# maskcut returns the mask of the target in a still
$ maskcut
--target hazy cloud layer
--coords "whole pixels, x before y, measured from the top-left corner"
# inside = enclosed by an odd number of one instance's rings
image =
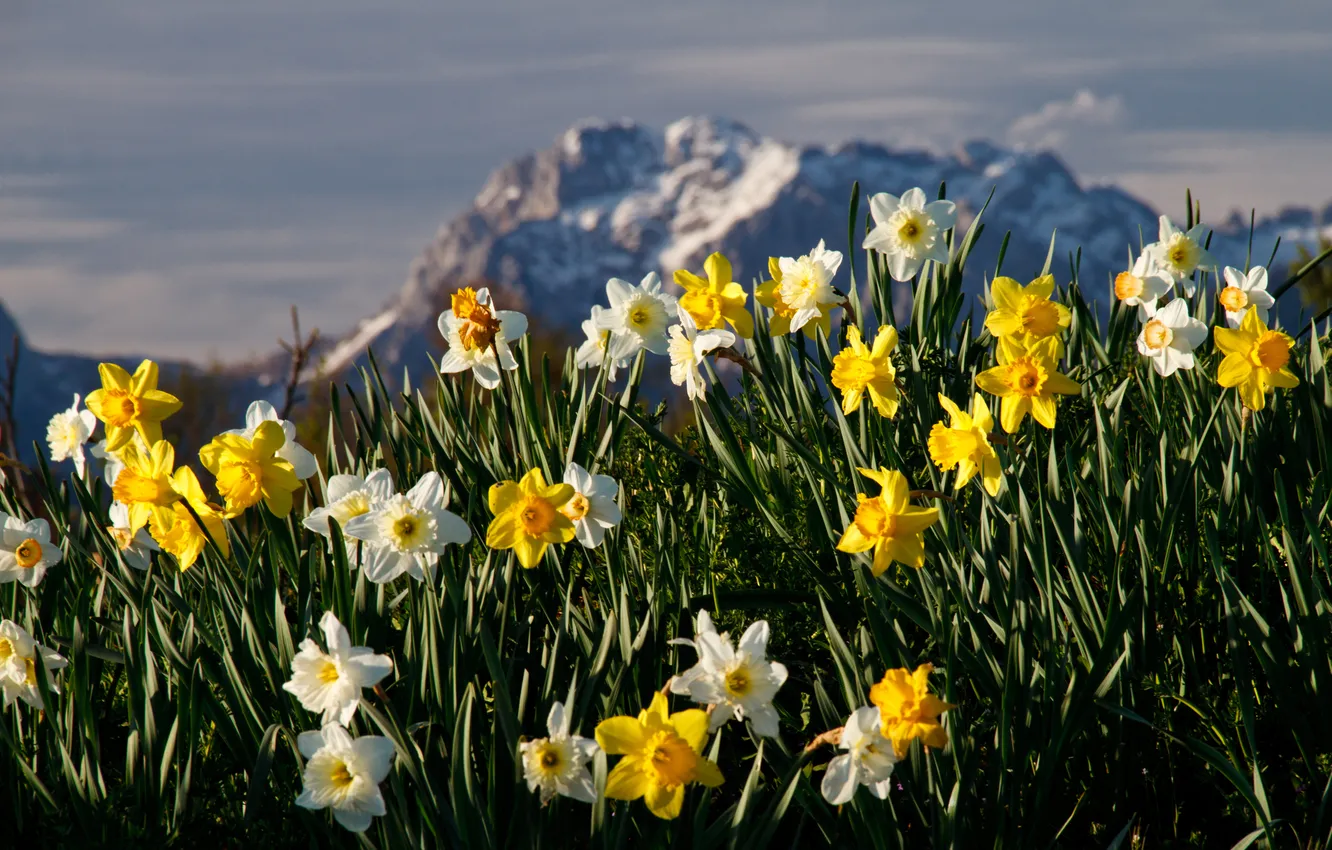
[[[596,115],[662,123],[688,113],[723,113],[790,141],[830,143],[853,137],[946,149],[977,135],[1029,146],[1055,145],[1084,179],[1116,181],[1157,204],[1176,209],[1189,185],[1218,216],[1234,206],[1324,205],[1332,196],[1332,120],[1324,81],[1332,78],[1332,5],[1325,0],[1086,4],[1031,0],[1001,5],[974,0],[896,8],[870,1],[745,3],[696,0],[650,5],[607,0],[471,4],[400,0],[371,4],[341,0],[124,0],[113,5],[0,0],[0,294],[39,346],[229,358],[268,351],[287,325],[286,305],[297,302],[308,321],[336,333],[379,305],[399,285],[412,258],[443,220],[466,205],[493,166],[548,142],[577,118]]]

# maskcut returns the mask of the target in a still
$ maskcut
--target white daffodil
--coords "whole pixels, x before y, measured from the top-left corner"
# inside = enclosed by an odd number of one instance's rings
[[[563,483],[573,486],[574,496],[557,509],[573,523],[575,530],[575,538],[587,548],[594,548],[603,542],[606,530],[619,524],[622,519],[622,513],[617,503],[620,485],[611,476],[591,474],[579,464],[570,462],[564,474]]]
[[[364,477],[347,474],[333,475],[326,483],[326,506],[312,510],[302,523],[306,528],[326,538],[331,546],[332,533],[330,520],[335,520],[344,533],[348,562],[354,568],[359,565],[358,556],[359,545],[356,540],[346,535],[346,526],[352,519],[367,514],[378,504],[394,496],[394,490],[391,473],[384,469],[374,469]]]
[[[781,300],[787,309],[795,311],[790,320],[790,332],[796,332],[841,301],[842,297],[834,290],[831,283],[842,261],[841,252],[826,250],[824,241],[820,240],[815,249],[808,254],[797,258],[782,257],[777,261],[781,272],[779,291]]]
[[[583,321],[581,326],[586,338],[575,353],[576,366],[580,369],[601,367],[606,360],[607,347],[613,331],[601,328],[599,324],[606,311],[603,307],[593,305],[590,318]],[[607,364],[607,381],[616,381],[619,369],[627,365],[627,358],[612,357]]]
[[[406,573],[419,580],[425,580],[427,569],[432,571],[446,544],[464,544],[471,539],[471,531],[462,518],[447,510],[443,483],[437,472],[427,472],[406,494],[395,495],[373,506],[369,512],[348,520],[344,530],[347,536],[367,543],[362,553],[363,565],[367,579],[376,583],[387,583]]]
[[[590,803],[595,802],[596,794],[587,763],[597,752],[598,746],[594,740],[569,734],[570,719],[561,702],[555,702],[549,712],[547,725],[549,737],[519,743],[519,751],[529,791],[540,792],[542,804],[546,804],[557,794]]]
[[[1227,285],[1218,294],[1218,299],[1225,309],[1226,321],[1229,328],[1238,328],[1250,306],[1255,307],[1258,318],[1266,325],[1269,311],[1275,304],[1275,299],[1267,292],[1268,278],[1267,269],[1262,266],[1255,266],[1246,274],[1236,268],[1227,266],[1224,270],[1224,278]]]
[[[1171,290],[1173,284],[1171,276],[1159,269],[1152,254],[1144,252],[1136,260],[1131,270],[1119,273],[1115,279],[1113,286],[1113,291],[1116,298],[1125,305],[1138,308],[1140,321],[1145,321],[1149,318],[1148,307],[1155,307],[1160,299]]]
[[[483,388],[493,389],[499,385],[500,371],[517,369],[517,362],[508,347],[527,332],[527,319],[522,313],[511,311],[495,311],[488,288],[474,290],[470,287],[459,290],[452,295],[451,309],[440,314],[437,324],[449,347],[440,364],[441,373],[448,374],[472,370],[476,380]]]
[[[320,622],[328,652],[324,652],[311,638],[303,640],[292,662],[292,678],[283,684],[283,689],[294,695],[308,711],[322,712],[324,723],[349,724],[359,705],[362,689],[372,687],[392,671],[393,663],[388,656],[375,654],[369,647],[351,646],[349,632],[331,611],[326,611]]]
[[[706,382],[698,367],[708,352],[732,345],[735,341],[735,335],[729,331],[717,329],[698,332],[691,316],[681,308],[679,312],[680,324],[670,326],[668,350],[671,363],[670,377],[674,386],[685,386],[688,396],[692,399],[702,398],[706,392]]]
[[[863,248],[877,250],[888,258],[890,276],[895,280],[908,281],[917,274],[928,259],[942,264],[948,262],[948,248],[942,235],[956,223],[956,206],[952,201],[940,200],[927,203],[923,189],[913,187],[900,197],[883,192],[870,197],[870,207],[875,226],[864,240]]]
[[[227,431],[228,434],[243,436],[251,441],[262,422],[267,421],[277,422],[281,427],[286,438],[284,444],[276,452],[277,457],[288,461],[292,466],[296,477],[303,480],[312,476],[318,471],[317,461],[313,454],[296,442],[296,425],[289,420],[281,419],[273,405],[266,401],[259,400],[251,403],[246,412],[246,428]]]
[[[146,570],[150,567],[151,552],[160,551],[158,544],[151,538],[146,527],[140,529],[132,535],[128,506],[119,502],[112,502],[109,513],[110,525],[106,527],[106,531],[116,543],[119,557],[126,566],[141,570]]]
[[[62,561],[63,551],[51,543],[49,525],[45,519],[37,518],[28,521],[0,512],[0,584],[16,581],[28,587],[36,587],[41,581],[47,569]]]
[[[328,723],[319,731],[302,732],[298,737],[298,749],[307,760],[303,775],[304,787],[295,804],[313,810],[331,808],[336,821],[351,832],[361,833],[368,829],[374,817],[386,815],[386,806],[379,786],[387,777],[393,764],[395,749],[391,740],[381,736],[368,735],[353,739],[347,730],[337,723]]]
[[[79,410],[81,399],[79,395],[75,394],[72,406],[68,409],[54,414],[48,424],[46,435],[52,462],[60,462],[71,458],[74,462],[77,476],[83,477],[86,465],[85,445],[93,433],[97,420],[93,413],[87,409]]]
[[[897,760],[892,741],[882,736],[880,710],[873,705],[857,709],[849,718],[842,732],[839,747],[847,752],[832,759],[828,765],[821,786],[821,793],[830,804],[841,805],[851,801],[858,786],[865,785],[876,798],[886,799],[890,790],[890,777]]]
[[[1193,352],[1207,338],[1207,325],[1189,315],[1187,301],[1177,298],[1159,309],[1148,307],[1148,317],[1137,339],[1138,352],[1152,361],[1152,365],[1161,376],[1169,376],[1179,369],[1192,369],[1195,363]]]
[[[643,348],[655,354],[666,354],[668,350],[667,332],[678,312],[678,302],[676,297],[661,290],[661,281],[656,272],[649,272],[637,287],[617,278],[609,279],[606,288],[610,308],[593,315],[598,327],[613,334],[613,355],[618,358],[629,358]]]
[[[1197,269],[1216,271],[1217,261],[1202,245],[1211,229],[1202,224],[1197,224],[1186,232],[1177,229],[1166,215],[1161,215],[1159,221],[1158,241],[1145,246],[1144,253],[1151,254],[1158,267],[1183,287],[1187,296],[1194,295],[1196,284],[1191,277]]]
[[[752,623],[741,638],[738,648],[733,647],[727,633],[718,634],[707,611],[699,610],[696,623],[696,635],[693,640],[675,639],[671,643],[693,646],[698,654],[698,664],[671,680],[671,692],[689,697],[699,703],[714,706],[710,716],[710,729],[714,732],[734,716],[742,720],[748,718],[756,735],[770,737],[778,736],[778,715],[771,703],[777,691],[787,679],[787,669],[780,663],[766,661],[766,646],[769,636],[769,624],[763,620]]]
[[[40,660],[48,672],[67,667],[67,659],[35,642],[27,632],[11,620],[0,621],[0,686],[3,690],[3,707],[8,708],[17,697],[35,708],[43,709],[42,696],[37,688],[36,663]],[[52,692],[59,693],[59,688],[53,676],[48,675],[48,682]]]

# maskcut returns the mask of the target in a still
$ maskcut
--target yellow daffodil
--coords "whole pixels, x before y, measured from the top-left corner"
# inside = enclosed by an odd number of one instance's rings
[[[894,560],[919,569],[924,563],[923,531],[938,521],[938,510],[934,508],[920,508],[909,505],[909,487],[903,473],[882,468],[876,471],[860,467],[859,472],[882,486],[881,494],[872,498],[862,493],[857,495],[858,504],[854,517],[836,547],[840,552],[857,553],[874,549],[872,572],[875,576],[881,574]]]
[[[1226,355],[1219,367],[1217,377],[1218,384],[1225,388],[1238,387],[1243,404],[1251,410],[1264,410],[1268,390],[1275,387],[1290,388],[1298,385],[1299,380],[1288,367],[1293,340],[1286,334],[1269,328],[1260,317],[1256,306],[1250,306],[1237,329],[1215,327],[1214,337],[1217,348]]]
[[[913,673],[905,668],[887,670],[880,682],[871,687],[869,694],[871,702],[879,708],[883,736],[891,740],[898,759],[902,758],[912,740],[920,738],[925,746],[942,749],[948,744],[947,734],[940,724],[939,715],[955,707],[929,693],[928,678],[933,669],[932,663],[919,665]]]
[[[1006,337],[1000,340],[998,355],[1000,365],[977,375],[974,381],[980,389],[1001,398],[1001,424],[1006,432],[1014,433],[1028,413],[1045,428],[1053,428],[1056,420],[1056,394],[1075,395],[1081,393],[1081,385],[1057,371],[1059,341],[1052,337],[1045,337],[1027,346]]]
[[[728,321],[741,338],[750,338],[753,334],[753,320],[745,305],[747,294],[742,286],[732,280],[732,269],[730,263],[722,254],[714,252],[705,259],[704,266],[706,280],[686,270],[677,270],[674,274],[675,283],[686,290],[679,300],[679,306],[689,313],[700,331],[722,328]]]
[[[175,556],[182,571],[190,568],[198,558],[207,542],[208,537],[212,538],[225,557],[230,552],[221,510],[208,501],[194,472],[188,467],[180,467],[172,477],[172,486],[203,521],[206,531],[201,529],[182,501],[174,503],[170,511],[154,514],[150,526],[151,534],[161,548]]]
[[[533,467],[519,482],[505,481],[491,487],[488,495],[490,511],[496,516],[488,527],[486,545],[492,549],[514,549],[522,567],[531,568],[538,564],[550,543],[567,543],[575,537],[575,525],[560,509],[575,496],[574,487],[565,483],[547,485],[541,470]]]
[[[286,442],[284,430],[277,421],[262,421],[256,428],[252,439],[233,433],[220,434],[200,450],[199,456],[203,466],[216,476],[218,492],[225,499],[227,516],[236,516],[262,500],[275,516],[284,517],[291,512],[294,491],[302,487],[291,463],[276,454]]]
[[[614,717],[601,722],[595,729],[596,741],[607,755],[624,755],[607,777],[605,792],[606,798],[628,800],[644,798],[649,810],[659,818],[672,819],[680,814],[685,786],[693,781],[710,788],[722,785],[723,777],[715,764],[701,755],[709,730],[709,718],[705,711],[694,708],[669,715],[667,699],[662,693],[656,693],[650,706],[635,718],[627,716]]]
[[[1070,325],[1071,315],[1068,307],[1050,300],[1055,283],[1053,275],[1044,275],[1024,287],[1011,277],[996,277],[991,284],[991,292],[995,307],[986,317],[985,326],[996,338],[1011,338],[1026,345],[1047,337],[1055,337]],[[1056,357],[1062,356],[1063,348],[1060,341]]]
[[[847,345],[834,357],[831,378],[832,384],[843,393],[842,410],[846,416],[858,409],[866,392],[880,415],[889,418],[895,417],[899,404],[899,393],[895,383],[896,372],[891,360],[891,353],[898,343],[898,334],[892,326],[880,327],[871,346],[865,346],[858,328],[853,326],[848,329]]]
[[[181,498],[173,486],[171,477],[174,466],[174,447],[169,443],[160,439],[145,453],[132,442],[121,448],[120,455],[123,465],[112,484],[112,494],[115,501],[124,504],[128,511],[127,535],[132,538],[155,516],[170,516],[171,506]]]
[[[148,446],[162,439],[161,421],[180,410],[181,402],[175,396],[157,389],[159,367],[153,361],[143,360],[132,376],[123,367],[110,363],[103,363],[98,366],[103,387],[90,393],[85,401],[87,407],[106,427],[106,450],[114,452],[127,445],[136,431]]]
[[[976,393],[973,398],[971,414],[966,413],[944,395],[939,394],[939,400],[950,416],[950,424],[934,423],[928,439],[928,449],[932,460],[942,470],[957,468],[955,487],[960,490],[979,472],[985,489],[991,496],[997,496],[1002,480],[1002,472],[998,456],[988,440],[994,424],[990,410],[980,393]]]
[[[771,279],[761,283],[755,290],[755,298],[758,303],[774,311],[769,321],[769,332],[772,337],[784,336],[792,331],[791,326],[796,310],[786,304],[781,295],[782,277],[780,258],[770,256],[768,268]],[[803,326],[801,330],[811,339],[817,339],[818,328],[822,328],[826,337],[831,334],[831,305],[825,310],[821,310],[820,315]]]

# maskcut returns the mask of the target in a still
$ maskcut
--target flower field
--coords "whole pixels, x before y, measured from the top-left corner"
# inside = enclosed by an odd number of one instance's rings
[[[970,250],[986,233],[984,209],[960,232],[953,203],[918,190],[862,198],[853,190],[846,255],[822,243],[770,261],[766,278],[741,284],[721,253],[674,275],[678,296],[653,273],[637,284],[613,278],[561,365],[535,356],[527,317],[464,287],[438,319],[443,358],[420,364],[391,389],[371,363],[358,385],[331,386],[326,438],[301,446],[296,426],[263,401],[195,453],[165,437],[182,402],[158,388],[157,366],[103,366],[69,410],[54,413],[37,470],[8,469],[0,502],[0,836],[5,846],[374,847],[1289,847],[1332,847],[1332,380],[1327,367],[1328,325],[1280,328],[1275,305],[1326,253],[1271,289],[1259,255],[1243,269],[1217,265],[1204,223],[1162,219],[1156,242],[1126,247],[1126,270],[1113,281],[1079,281],[1077,254],[1028,270],[968,268]],[[670,404],[644,403],[639,390],[655,374],[681,388]],[[963,275],[986,280],[983,306],[963,296]]]

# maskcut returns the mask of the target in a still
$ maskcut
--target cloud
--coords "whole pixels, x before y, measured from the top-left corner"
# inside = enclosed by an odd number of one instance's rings
[[[1127,125],[1127,111],[1121,95],[1099,96],[1085,87],[1068,99],[1049,101],[1037,111],[1020,116],[1008,127],[1007,138],[1011,144],[1036,149],[1050,149],[1063,150],[1084,144],[1102,142],[1107,132],[1121,131]]]

